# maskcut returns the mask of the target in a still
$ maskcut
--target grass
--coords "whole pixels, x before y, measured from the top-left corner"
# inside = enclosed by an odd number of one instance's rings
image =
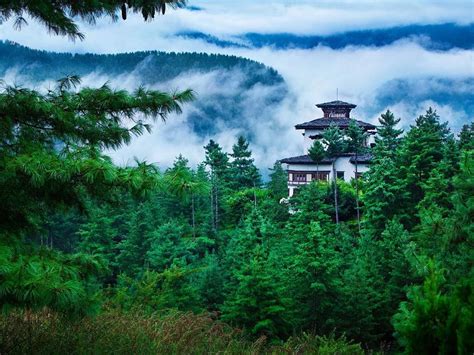
[[[217,320],[211,315],[206,314],[178,313],[146,315],[139,312],[124,313],[112,310],[104,312],[97,316],[71,320],[57,314],[45,310],[40,312],[18,311],[0,317],[0,354],[7,354],[139,354],[345,354],[364,354],[360,345],[349,342],[344,338],[323,337],[307,334],[293,337],[278,346],[269,344],[265,336],[255,340],[247,339],[242,331],[231,327]]]

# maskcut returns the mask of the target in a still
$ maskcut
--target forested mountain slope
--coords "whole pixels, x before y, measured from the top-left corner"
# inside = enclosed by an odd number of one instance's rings
[[[191,75],[205,86],[201,91],[198,85],[191,85],[200,99],[192,103],[186,118],[194,132],[201,136],[212,135],[223,122],[230,128],[248,129],[251,123],[241,117],[248,104],[247,92],[258,89],[260,99],[269,105],[279,101],[288,93],[282,76],[273,69],[255,61],[233,56],[198,53],[169,53],[154,51],[102,55],[98,54],[84,54],[56,53],[31,49],[8,41],[0,42],[0,78],[4,78],[9,84],[13,83],[26,86],[37,86],[43,84],[48,87],[47,80],[56,80],[67,75],[79,75],[84,79],[89,75],[93,75],[95,79],[91,85],[100,85],[107,81],[118,83],[121,88],[133,89],[141,85],[162,89],[189,86],[188,79]],[[208,87],[216,81],[220,82],[217,90],[209,91]]]

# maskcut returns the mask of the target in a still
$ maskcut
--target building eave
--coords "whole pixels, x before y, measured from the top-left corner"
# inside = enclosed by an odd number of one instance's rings
[[[351,120],[354,120],[358,126],[367,131],[376,129],[376,126],[370,123],[350,118],[329,118],[321,117],[323,118],[318,118],[311,121],[306,122],[295,125],[295,129],[300,130],[309,130],[307,129],[323,130],[329,128],[332,124],[340,128],[345,129],[349,127]]]

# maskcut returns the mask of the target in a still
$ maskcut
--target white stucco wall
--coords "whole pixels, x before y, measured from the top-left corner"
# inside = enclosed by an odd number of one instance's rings
[[[355,178],[355,164],[350,163],[350,157],[341,157],[336,160],[335,165],[336,171],[344,171],[344,180],[349,183],[351,179]],[[369,168],[368,164],[364,164],[360,163],[358,165],[358,171],[359,173],[363,173],[369,170]],[[332,175],[331,173],[331,177],[332,179]]]
[[[310,138],[310,136],[317,135],[322,135],[324,131],[325,130],[304,130],[303,134],[304,138],[304,154],[308,154],[308,150],[312,145],[314,140]],[[375,143],[375,134],[371,134],[369,133],[367,141],[367,146],[371,147],[369,146],[374,143]]]
[[[344,172],[344,181],[349,182],[355,177],[355,164],[350,163],[350,157],[339,157],[335,162],[335,167],[336,173],[342,171]],[[306,175],[307,183],[311,183],[311,173],[316,171],[316,165],[304,164],[284,164],[284,168],[288,171],[308,172],[307,177]],[[304,183],[297,183],[290,180],[293,180],[292,173],[288,173],[290,174],[288,184],[289,193],[289,197],[293,196],[294,190],[298,188],[298,186],[304,185]],[[329,179],[332,180],[333,176],[332,164],[321,164],[317,167],[320,172],[325,171],[329,171]],[[369,164],[358,163],[358,172],[361,173],[367,172],[369,169]]]
[[[312,145],[314,140],[309,137],[317,134],[321,135],[323,134],[323,130],[304,130],[304,134],[303,132],[304,138],[304,154],[307,154],[309,149]]]

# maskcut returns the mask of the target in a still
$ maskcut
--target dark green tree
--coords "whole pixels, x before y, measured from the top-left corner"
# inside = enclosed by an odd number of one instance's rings
[[[411,213],[408,211],[415,211],[416,207],[425,195],[423,187],[430,177],[433,171],[445,157],[445,148],[449,135],[449,130],[446,123],[440,123],[439,117],[433,109],[429,108],[425,115],[420,116],[416,119],[415,124],[407,134],[401,147],[400,158],[400,174],[408,197],[404,202],[403,208],[406,214],[403,221],[408,227],[412,227],[417,223],[418,219],[415,213]]]
[[[254,164],[254,161],[251,157],[252,153],[249,149],[249,143],[243,136],[239,136],[236,144],[233,145],[231,154],[232,160],[230,163],[230,170],[232,186],[235,189],[258,187],[261,185],[261,179],[258,170]]]
[[[190,202],[192,228],[193,232],[193,237],[196,237],[196,211],[197,199],[201,196],[207,195],[209,188],[207,179],[203,179],[196,175],[188,166],[188,161],[180,155],[175,162],[172,168],[168,169],[165,175],[165,183],[170,190],[172,192],[180,199],[186,202]]]
[[[473,122],[469,125],[467,124],[463,125],[463,126],[459,134],[459,146],[461,150],[474,150],[474,122]]]
[[[145,21],[150,20],[161,13],[165,15],[166,5],[173,7],[180,7],[185,4],[185,0],[162,0],[140,1],[128,1],[104,0],[91,2],[87,1],[64,0],[59,2],[44,0],[20,2],[5,2],[0,5],[0,24],[12,17],[15,18],[14,25],[17,29],[28,23],[24,17],[26,15],[33,19],[38,21],[46,27],[49,32],[58,35],[69,36],[72,40],[79,39],[83,39],[85,35],[81,34],[75,21],[78,18],[91,24],[95,24],[96,20],[103,16],[110,16],[114,21],[118,19],[117,13],[121,12],[122,19],[126,20],[128,10],[137,13],[141,13]]]
[[[360,221],[359,191],[359,184],[358,163],[359,157],[364,151],[366,147],[366,143],[368,138],[368,134],[361,129],[354,119],[351,119],[349,126],[345,133],[347,138],[347,148],[349,152],[355,154],[355,175],[356,197],[356,206],[357,218],[359,233],[361,228]]]
[[[376,145],[373,151],[373,162],[369,171],[366,175],[367,181],[363,199],[364,205],[364,224],[366,230],[379,235],[385,228],[386,221],[393,219],[396,214],[401,213],[403,202],[407,198],[403,183],[399,176],[398,148],[401,140],[400,136],[403,131],[396,128],[400,120],[395,118],[392,112],[388,111],[379,118],[380,125],[377,131],[377,136],[375,137]]]
[[[155,166],[140,162],[134,167],[117,167],[101,150],[106,148],[113,149],[129,142],[133,136],[141,134],[151,126],[143,119],[159,116],[166,117],[167,113],[180,111],[179,103],[192,99],[191,90],[173,95],[141,88],[131,94],[124,91],[113,90],[107,86],[96,89],[84,88],[78,91],[72,89],[78,82],[78,77],[69,77],[59,81],[56,89],[43,94],[28,89],[7,87],[0,93],[1,119],[3,123],[0,132],[0,197],[2,201],[0,215],[1,244],[15,245],[15,254],[29,253],[22,243],[10,244],[13,237],[19,242],[23,233],[36,230],[51,212],[74,208],[85,211],[88,200],[116,201],[120,192],[132,191],[137,196],[157,186],[158,178]],[[48,254],[41,254],[45,266],[50,261],[54,264],[56,259],[47,260]],[[51,298],[44,298],[44,305],[50,305]],[[18,288],[18,305],[23,296]],[[144,118],[138,118],[138,114],[144,114]],[[129,127],[129,122],[135,123]]]
[[[317,177],[318,183],[319,181],[319,164],[322,162],[326,155],[326,152],[323,145],[320,140],[314,140],[314,141],[308,152],[310,157],[315,163],[316,165]]]
[[[381,159],[386,157],[390,158],[394,158],[401,140],[400,136],[402,135],[403,131],[402,129],[397,129],[396,127],[400,122],[400,118],[396,119],[393,113],[389,109],[385,113],[380,116],[379,121],[379,125],[377,129],[377,135],[375,136],[375,140],[374,159]]]
[[[275,199],[275,200],[279,201],[283,198],[288,196],[288,184],[287,186],[288,177],[287,172],[283,168],[281,163],[278,161],[276,161],[271,169],[270,180],[267,185],[268,189],[269,189],[271,194]]]
[[[286,333],[287,325],[283,316],[285,309],[274,287],[272,279],[267,270],[267,253],[266,248],[262,245],[257,245],[250,256],[250,260],[239,270],[235,274],[238,284],[235,292],[231,294],[222,307],[223,319],[229,322],[243,327],[256,336],[265,335],[272,338],[277,337],[283,337]]]
[[[432,261],[428,266],[428,273],[422,286],[413,286],[408,293],[408,301],[401,303],[399,311],[393,318],[396,336],[402,346],[405,353],[410,354],[470,354],[474,348],[474,341],[472,335],[474,328],[474,300],[473,279],[460,283],[454,290],[447,292],[444,288],[444,281],[443,274]]]
[[[340,129],[335,125],[331,125],[323,134],[323,142],[326,147],[326,153],[328,157],[332,158],[333,162],[332,163],[333,189],[334,195],[335,219],[337,225],[339,222],[339,212],[337,190],[337,182],[336,184],[337,177],[335,165],[335,161],[338,155],[346,151],[346,143],[343,135]]]
[[[222,149],[219,144],[212,140],[204,147],[206,156],[204,161],[210,170],[211,196],[212,225],[215,232],[219,229],[222,206],[222,198],[224,191],[228,186],[229,178],[229,159],[227,154]]]

